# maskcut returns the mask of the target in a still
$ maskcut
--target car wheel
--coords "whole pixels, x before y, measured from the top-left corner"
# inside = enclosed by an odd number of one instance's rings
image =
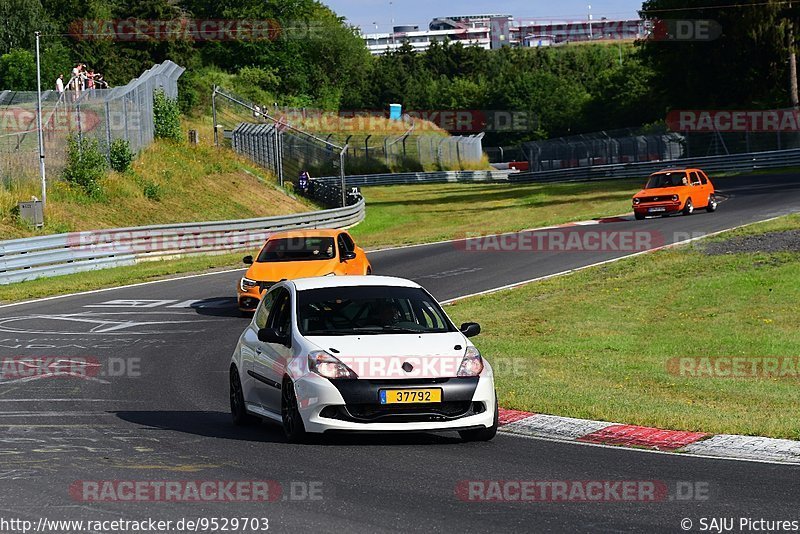
[[[683,215],[687,215],[685,216],[691,215],[694,211],[694,207],[692,203],[691,199],[687,199],[686,203],[682,211]]]
[[[238,371],[233,364],[230,369],[230,404],[233,423],[238,426],[247,426],[255,423],[259,420],[247,412],[243,395],[243,391]]]
[[[282,384],[281,403],[281,413],[284,432],[289,442],[296,443],[303,442],[307,437],[301,415],[299,411],[298,404],[293,382],[287,377]]]
[[[715,196],[713,194],[709,196],[708,203],[706,209],[708,212],[712,212],[716,211],[718,204],[718,203]]]
[[[639,213],[635,213],[635,219],[638,220],[642,220],[646,218],[645,214]]]
[[[495,395],[495,407],[493,424],[491,427],[472,430],[459,431],[459,434],[462,440],[466,442],[485,441],[489,441],[493,439],[497,432],[499,424],[499,408],[496,393]]]

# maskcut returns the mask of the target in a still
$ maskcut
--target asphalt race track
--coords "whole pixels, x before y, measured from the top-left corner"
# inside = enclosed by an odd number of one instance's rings
[[[462,444],[456,435],[347,436],[309,445],[288,445],[278,427],[235,428],[229,418],[227,372],[231,351],[247,320],[235,310],[234,287],[241,273],[220,273],[0,308],[0,359],[17,362],[38,358],[49,371],[25,374],[21,367],[4,370],[0,391],[0,518],[112,520],[268,517],[270,530],[285,532],[373,532],[396,531],[455,532],[527,532],[560,531],[603,532],[681,531],[681,519],[690,518],[698,532],[701,516],[800,520],[800,468],[773,464],[709,459],[529,439],[501,434],[492,442]],[[627,251],[466,251],[462,241],[370,253],[375,273],[412,277],[442,301],[631,254]],[[716,183],[726,198],[714,215],[701,211],[692,216],[610,222],[594,226],[564,228],[548,232],[649,231],[656,246],[795,211],[800,207],[800,176],[729,177]],[[473,480],[606,481],[656,481],[670,493],[658,502],[464,502],[455,493],[460,484]],[[277,481],[283,490],[276,502],[85,501],[81,481],[166,481]],[[706,499],[684,499],[687,487],[707,489]]]

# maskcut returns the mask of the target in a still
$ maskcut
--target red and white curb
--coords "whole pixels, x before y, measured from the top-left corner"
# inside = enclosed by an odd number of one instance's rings
[[[518,435],[555,440],[604,445],[628,447],[709,457],[800,464],[800,441],[760,437],[733,435],[712,435],[707,433],[669,430],[640,426],[531,413],[500,408],[500,431]]]

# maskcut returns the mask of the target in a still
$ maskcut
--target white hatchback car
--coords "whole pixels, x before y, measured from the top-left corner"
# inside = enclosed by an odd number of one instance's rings
[[[375,276],[305,278],[279,282],[266,293],[234,351],[230,367],[230,405],[235,424],[248,424],[261,418],[281,423],[289,441],[301,441],[310,433],[341,431],[393,432],[398,431],[458,431],[465,441],[485,441],[494,438],[498,424],[498,410],[492,370],[468,338],[481,332],[478,323],[465,323],[458,330],[433,297],[418,284],[404,279]]]

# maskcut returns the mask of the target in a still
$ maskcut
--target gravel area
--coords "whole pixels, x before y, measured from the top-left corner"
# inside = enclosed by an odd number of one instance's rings
[[[800,252],[800,230],[790,230],[786,231],[773,232],[756,235],[736,237],[721,241],[704,243],[703,252],[710,255],[717,255],[739,253],[753,253]]]

